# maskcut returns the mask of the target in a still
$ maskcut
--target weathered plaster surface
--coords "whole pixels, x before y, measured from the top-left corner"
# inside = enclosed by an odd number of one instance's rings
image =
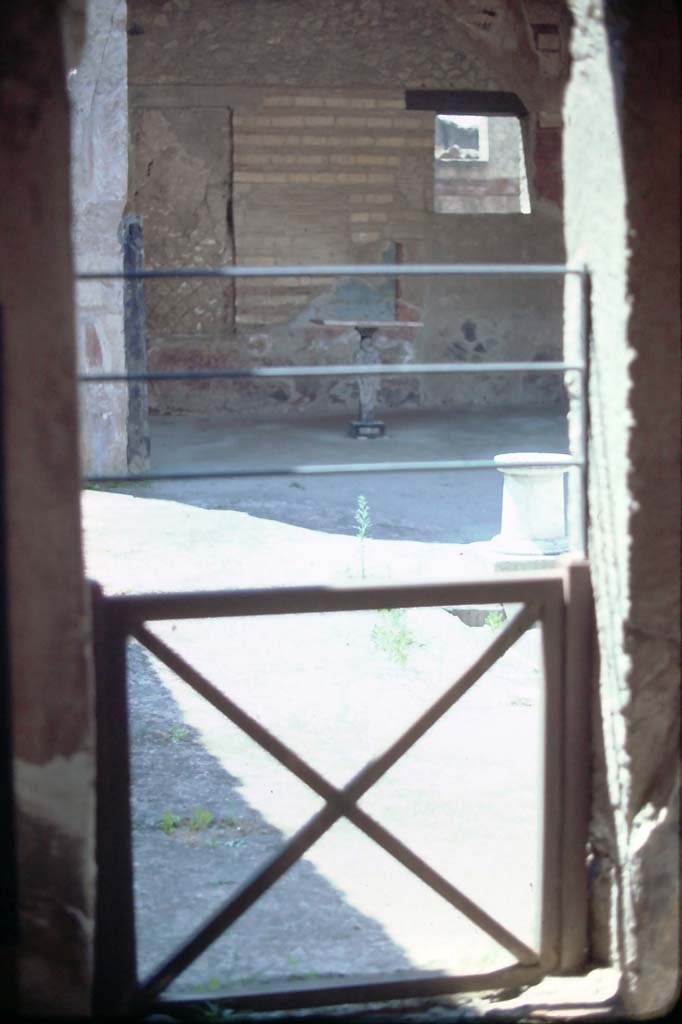
[[[85,607],[80,546],[79,489],[70,222],[68,110],[58,5],[29,1],[0,7],[1,86],[0,93],[0,178],[4,184],[1,208],[0,295],[3,315],[6,498],[9,562],[9,633],[15,755],[17,759],[17,833],[19,872],[20,945],[18,951],[19,987],[22,1011],[85,1016],[89,1007],[94,857],[94,811],[91,698],[85,660]],[[54,787],[60,774],[65,784]]]
[[[20,967],[22,1003],[27,1010],[46,1013],[63,1012],[85,1015],[88,1007],[94,926],[93,899],[96,877],[93,823],[95,778],[92,751],[81,750],[70,757],[56,756],[46,763],[38,764],[19,758],[15,762],[15,791],[19,810],[18,837],[23,883],[24,950]]]
[[[46,821],[59,828],[63,835],[78,838],[82,833],[91,806],[81,785],[83,781],[91,785],[94,780],[94,770],[91,759],[81,750],[70,757],[57,756],[48,763],[39,765],[20,758],[15,762],[15,787],[17,795],[27,813],[39,821]]]
[[[68,76],[72,110],[72,160],[73,236],[76,264],[79,270],[121,270],[122,260],[118,231],[127,196],[127,150],[128,144],[126,10],[125,0],[91,0],[87,7],[85,39],[78,63]],[[81,372],[122,371],[125,367],[122,282],[96,281],[77,285],[78,356]],[[81,389],[81,445],[84,468],[89,473],[126,472],[128,395],[121,385],[83,385]]]
[[[144,212],[145,261],[148,267],[190,266],[224,266],[233,263],[232,237],[228,217],[231,183],[231,115],[229,110],[209,107],[190,108],[151,108],[141,111],[132,128],[131,146],[133,191],[130,206]],[[152,336],[173,334],[211,336],[229,331],[233,327],[234,307],[232,283],[223,281],[170,280],[146,282],[147,328]]]
[[[595,591],[600,657],[597,723],[604,724],[604,763],[597,769],[592,834],[599,893],[610,884],[612,904],[596,922],[598,942],[602,945],[611,913],[611,951],[624,973],[624,1000],[633,1013],[652,1013],[668,1006],[677,989],[679,976],[679,873],[677,773],[679,739],[680,373],[679,350],[679,60],[675,11],[672,3],[650,5],[574,0],[573,70],[565,102],[565,159],[566,240],[569,260],[586,261],[592,276],[590,535],[590,557]]]

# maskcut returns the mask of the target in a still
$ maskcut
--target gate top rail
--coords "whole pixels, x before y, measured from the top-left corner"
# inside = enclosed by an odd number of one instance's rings
[[[486,604],[562,601],[565,570],[557,569],[538,574],[465,580],[456,582],[416,584],[357,585],[352,587],[334,587],[318,586],[261,588],[220,591],[181,592],[106,596],[108,607],[117,609],[129,628],[138,623],[149,621],[347,611],[402,607],[454,606],[461,604]]]
[[[583,276],[587,274],[586,266],[572,266],[560,264],[463,264],[446,263],[425,264],[362,264],[288,265],[263,267],[245,266],[159,268],[129,271],[109,270],[79,271],[75,275],[77,281],[108,279],[201,278],[221,278],[303,276],[404,276],[455,275],[570,275]]]

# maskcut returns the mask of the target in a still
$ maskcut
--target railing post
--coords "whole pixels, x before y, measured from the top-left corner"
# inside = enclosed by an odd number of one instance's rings
[[[146,314],[144,284],[143,279],[126,279],[124,283],[124,320],[125,364],[127,373],[138,373],[147,371]],[[127,462],[129,472],[144,472],[150,468],[150,443],[148,401],[148,384],[142,380],[128,383]],[[134,214],[124,216],[120,230],[120,238],[123,249],[123,268],[125,273],[144,270],[143,226],[141,218]]]
[[[98,584],[91,584],[95,685],[97,800],[96,851],[97,873],[95,928],[95,959],[93,1008],[95,1017],[123,1016],[129,1010],[136,986],[136,958],[130,805],[126,662],[126,632],[119,606],[104,596]]]

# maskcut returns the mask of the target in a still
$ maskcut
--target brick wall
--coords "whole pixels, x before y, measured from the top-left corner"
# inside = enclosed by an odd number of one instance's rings
[[[399,234],[408,199],[400,186],[413,174],[419,187],[431,163],[433,142],[433,114],[405,110],[403,93],[289,89],[283,92],[253,90],[248,103],[234,107],[234,212],[235,246],[238,262],[244,265],[351,263],[379,259],[385,246]],[[333,279],[284,278],[239,283],[237,291],[237,322],[244,325],[289,319],[323,289],[334,285]]]

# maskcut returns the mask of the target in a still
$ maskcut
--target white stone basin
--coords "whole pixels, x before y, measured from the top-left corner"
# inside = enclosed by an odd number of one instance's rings
[[[497,463],[520,463],[516,465],[498,467],[504,478],[501,524],[500,532],[491,541],[491,547],[501,553],[517,555],[558,555],[568,550],[564,494],[564,476],[572,461],[570,455],[555,453],[525,452],[498,454],[493,460]],[[550,459],[552,464],[536,465],[532,463],[547,463]]]

